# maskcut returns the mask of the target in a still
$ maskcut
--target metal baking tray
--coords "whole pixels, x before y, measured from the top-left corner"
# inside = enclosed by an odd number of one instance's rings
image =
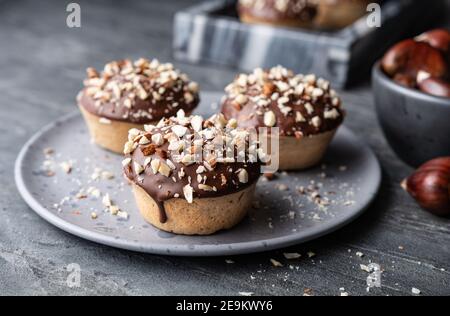
[[[265,68],[281,64],[298,72],[307,73],[314,73],[329,80],[337,87],[345,87],[368,76],[370,68],[374,61],[381,56],[386,49],[397,41],[414,35],[425,30],[445,12],[445,1],[397,0],[385,0],[381,5],[382,26],[378,28],[372,28],[367,25],[367,17],[363,17],[351,25],[337,31],[330,32],[246,24],[240,22],[237,16],[235,0],[208,0],[175,14],[173,44],[174,58],[181,61],[222,65],[246,71],[259,67]]]

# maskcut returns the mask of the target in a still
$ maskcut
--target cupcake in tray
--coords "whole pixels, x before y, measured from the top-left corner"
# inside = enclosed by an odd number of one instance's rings
[[[297,75],[283,67],[278,66],[268,70],[256,69],[253,73],[238,75],[234,81],[225,88],[226,94],[222,100],[222,112],[227,119],[236,119],[239,127],[257,129],[261,127],[279,127],[279,166],[282,170],[305,169],[318,163],[324,154],[337,129],[343,121],[344,115],[340,99],[327,81],[314,75]],[[268,140],[273,140],[274,135],[272,133]]]
[[[190,81],[187,75],[181,73],[170,64],[163,64],[155,60],[151,61],[142,58],[134,62],[128,60],[114,61],[106,65],[101,73],[92,68],[87,68],[87,78],[84,82],[84,87],[77,97],[77,102],[88,126],[92,139],[99,145],[114,152],[121,153],[128,136],[128,131],[132,128],[143,128],[143,125],[157,122],[163,117],[174,115],[178,110],[183,109],[188,114],[199,104],[198,85],[194,82]]]
[[[315,29],[335,30],[348,26],[367,13],[367,8],[368,4],[377,1],[369,0],[239,0],[237,10],[241,21],[245,23],[256,23],[277,26],[297,27]]]
[[[298,27],[312,27],[312,22],[317,12],[317,5],[312,0],[240,0],[238,3],[238,11],[241,21],[247,23],[257,23],[277,26]]]
[[[178,234],[195,235],[207,235],[222,229],[228,229],[240,222],[251,205],[257,181],[260,175],[260,164],[257,156],[241,149],[249,146],[248,131],[236,129],[236,120],[226,121],[221,113],[205,121],[201,116],[185,116],[184,111],[179,111],[176,117],[161,120],[157,125],[146,125],[144,130],[131,129],[129,133],[129,141],[125,144],[124,153],[126,157],[123,162],[124,174],[131,182],[138,207],[143,217],[149,222],[160,229]],[[222,147],[224,143],[232,145]]]
[[[368,13],[367,8],[370,3],[376,3],[381,1],[367,0],[315,0],[318,6],[317,9],[317,15],[314,20],[314,27],[316,28],[328,30],[334,30],[343,28],[351,24]]]

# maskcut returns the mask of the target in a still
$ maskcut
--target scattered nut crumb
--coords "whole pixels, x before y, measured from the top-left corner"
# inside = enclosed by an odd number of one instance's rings
[[[62,162],[60,165],[61,169],[67,174],[70,174],[72,171],[72,163],[70,162]]]
[[[366,265],[362,264],[360,264],[360,269],[368,273],[372,272],[370,268]]]
[[[54,151],[52,148],[48,147],[49,148],[45,148],[43,151],[43,153],[47,156],[51,155],[55,152]]]
[[[271,258],[270,261],[274,267],[283,267],[283,264],[276,260]]]
[[[343,172],[347,170],[347,166],[343,165],[341,166],[339,166],[339,171]]]
[[[288,186],[284,184],[279,184],[276,186],[279,191],[286,191],[288,190]]]
[[[303,296],[313,296],[313,290],[310,288],[305,288],[303,292]]]
[[[287,259],[297,259],[301,257],[301,254],[297,253],[283,253],[284,257]]]
[[[421,293],[422,292],[418,289],[414,287],[411,289],[411,292],[416,295],[420,295]]]

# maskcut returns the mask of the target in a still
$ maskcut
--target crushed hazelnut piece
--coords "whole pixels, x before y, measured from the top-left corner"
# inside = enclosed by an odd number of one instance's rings
[[[112,123],[112,121],[106,118],[102,117],[99,119],[99,123],[102,124],[108,125]]]
[[[241,169],[238,174],[238,176],[239,182],[243,183],[247,183],[248,182],[248,178],[249,176],[247,170],[243,169]]]
[[[264,117],[264,124],[268,127],[272,127],[274,126],[276,122],[276,118],[274,112],[272,111],[267,111],[269,112],[265,112]]]
[[[189,185],[184,186],[183,188],[183,192],[184,196],[188,203],[193,203],[193,190],[192,186],[188,184]]]
[[[283,253],[284,257],[289,260],[293,259],[297,259],[301,257],[301,254],[297,253]]]
[[[283,264],[276,260],[271,258],[270,261],[274,267],[283,267]]]

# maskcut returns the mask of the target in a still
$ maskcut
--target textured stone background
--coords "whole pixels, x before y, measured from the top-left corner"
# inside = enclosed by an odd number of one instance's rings
[[[399,187],[399,182],[413,170],[397,159],[387,145],[375,120],[369,83],[342,93],[349,112],[346,125],[358,133],[376,152],[383,167],[384,177],[382,189],[374,204],[361,218],[337,232],[321,239],[285,250],[303,253],[303,258],[292,264],[299,269],[273,268],[269,261],[271,257],[286,263],[282,256],[283,250],[260,254],[234,257],[235,264],[227,264],[224,258],[181,258],[147,255],[113,249],[76,238],[49,225],[32,212],[18,195],[13,178],[13,163],[22,145],[37,130],[61,115],[75,110],[74,100],[87,66],[101,66],[106,61],[118,58],[147,56],[170,62],[171,56],[172,16],[176,10],[190,5],[196,1],[94,1],[81,1],[82,13],[82,29],[65,28],[65,1],[0,1],[0,253],[0,295],[93,294],[141,295],[146,294],[210,295],[219,294],[237,295],[241,291],[264,295],[302,295],[305,289],[312,289],[313,295],[339,295],[341,286],[351,295],[366,295],[366,272],[360,270],[360,263],[378,262],[384,270],[381,289],[372,290],[369,294],[388,295],[410,295],[412,286],[420,289],[423,294],[450,295],[450,221],[422,212]],[[204,67],[175,63],[206,89],[221,90],[233,77],[236,71],[208,66]],[[66,286],[66,266],[74,262],[80,264],[82,270],[81,287],[73,289]],[[318,254],[313,258],[307,258],[306,253],[311,250]],[[365,254],[361,259],[354,254],[359,251]]]

